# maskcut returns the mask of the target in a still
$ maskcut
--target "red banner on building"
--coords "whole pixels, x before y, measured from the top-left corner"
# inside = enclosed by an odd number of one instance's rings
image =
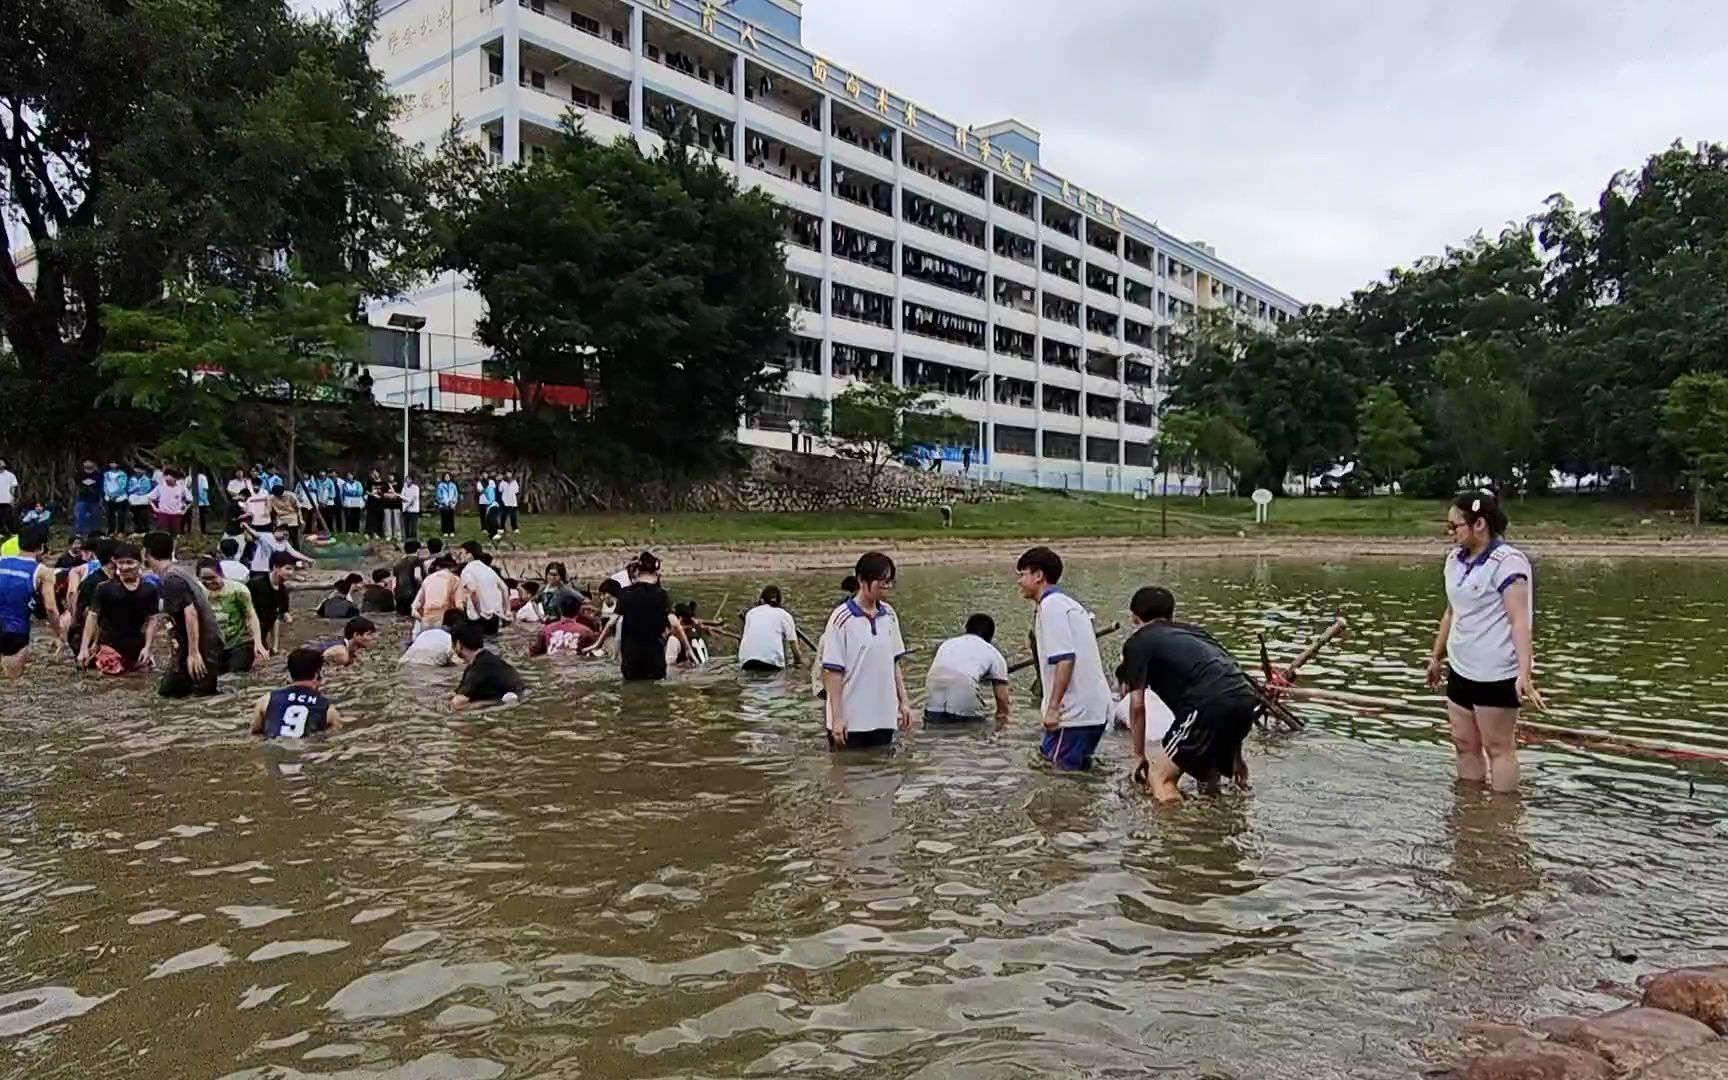
[[[495,401],[514,401],[518,396],[515,384],[507,380],[443,372],[438,374],[438,386],[441,391],[479,397]],[[585,407],[589,402],[589,392],[585,387],[550,384],[541,384],[531,388],[531,392],[545,403],[570,407]]]

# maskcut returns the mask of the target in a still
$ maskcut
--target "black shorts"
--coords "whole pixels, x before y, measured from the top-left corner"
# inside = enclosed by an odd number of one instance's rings
[[[765,673],[780,673],[783,669],[779,666],[774,665],[765,661],[752,659],[744,661],[741,665],[741,669],[748,672]]]
[[[1465,709],[1473,709],[1477,707],[1515,709],[1521,707],[1515,679],[1482,682],[1463,677],[1448,666],[1447,697],[1449,702]]]
[[[895,728],[891,728],[849,732],[844,743],[839,743],[831,731],[826,733],[830,751],[868,749],[892,746],[896,732]]]
[[[220,667],[220,674],[233,674],[251,672],[256,659],[256,650],[251,640],[239,644],[226,647],[222,653]]]
[[[923,717],[926,724],[942,726],[967,725],[979,723],[985,718],[980,715],[954,714],[949,712],[925,710]]]
[[[164,674],[158,685],[159,696],[170,699],[215,696],[218,692],[218,671],[221,658],[210,657],[206,659],[206,676],[202,679],[194,679],[186,669],[172,669]]]
[[[667,670],[664,645],[658,641],[644,642],[620,640],[619,651],[621,676],[626,681],[656,681],[666,678]]]
[[[11,657],[24,651],[28,646],[30,638],[29,632],[27,631],[21,634],[7,633],[0,633],[0,657]]]
[[[491,616],[480,619],[470,620],[469,625],[475,625],[481,628],[483,635],[487,637],[495,637],[500,635],[502,626],[500,618],[496,616]]]
[[[1164,737],[1162,746],[1165,753],[1182,772],[1203,781],[1232,775],[1244,741],[1253,728],[1257,703],[1252,700],[1224,702],[1206,706],[1174,724]]]

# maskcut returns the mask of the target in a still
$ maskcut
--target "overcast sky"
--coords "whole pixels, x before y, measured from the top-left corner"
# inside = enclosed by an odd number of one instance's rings
[[[1553,191],[1591,202],[1614,170],[1635,166],[1671,140],[1728,139],[1728,2],[1718,0],[1270,0],[804,0],[804,45],[949,119],[976,125],[1013,115],[1042,131],[1044,166],[1188,239],[1212,242],[1221,256],[1305,301],[1332,301],[1391,267],[1532,212]]]

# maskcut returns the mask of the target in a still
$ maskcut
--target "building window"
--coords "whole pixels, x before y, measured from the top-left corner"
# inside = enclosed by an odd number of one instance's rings
[[[1037,434],[1034,429],[997,423],[994,427],[994,449],[997,453],[1012,454],[1033,457],[1037,456]]]
[[[1080,457],[1080,440],[1078,435],[1049,431],[1044,431],[1043,436],[1043,456],[1050,459],[1079,461]]]
[[[983,350],[985,346],[985,322],[906,301],[903,305],[903,330],[907,333],[944,340],[954,344]]]

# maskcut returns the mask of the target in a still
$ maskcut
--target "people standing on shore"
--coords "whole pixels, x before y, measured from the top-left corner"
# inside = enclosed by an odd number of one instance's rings
[[[364,512],[366,505],[366,487],[350,470],[342,480],[340,488],[345,530],[350,535],[360,534],[362,530]]]
[[[163,614],[171,628],[174,645],[173,661],[157,687],[161,697],[170,698],[213,696],[216,692],[224,643],[215,616],[203,587],[194,575],[174,562],[174,535],[155,530],[144,538],[144,554],[149,569],[158,576]]]
[[[184,530],[184,519],[192,501],[191,493],[183,481],[183,474],[176,467],[164,470],[162,482],[154,488],[148,498],[156,528],[173,535],[180,535]]]
[[[208,473],[200,468],[195,470],[191,483],[192,490],[197,516],[197,526],[200,534],[208,534],[212,495],[212,482]],[[188,520],[188,532],[190,523]]]
[[[338,478],[331,472],[326,471],[320,473],[317,479],[317,493],[319,510],[323,521],[323,529],[332,536],[344,530],[340,505],[340,487]]]
[[[129,524],[129,506],[128,499],[129,477],[127,471],[116,462],[110,461],[102,476],[102,496],[106,513],[107,533],[118,536],[125,532]]]
[[[419,525],[421,514],[421,488],[411,474],[404,477],[400,490],[402,509],[401,537],[405,543],[419,540]]]
[[[822,641],[821,664],[823,672],[827,737],[831,750],[870,748],[892,745],[896,729],[910,730],[913,714],[901,664],[906,651],[897,615],[885,600],[896,584],[897,569],[891,558],[881,552],[868,552],[856,563],[857,592],[831,612]]]
[[[74,506],[74,529],[79,535],[92,536],[102,532],[103,475],[93,460],[85,459],[80,466]],[[0,487],[4,487],[4,480],[0,478]],[[4,469],[4,463],[0,461],[0,469]]]
[[[1138,589],[1130,600],[1130,616],[1137,628],[1122,647],[1122,671],[1127,685],[1133,775],[1160,803],[1181,801],[1178,784],[1182,775],[1193,776],[1202,791],[1214,791],[1222,777],[1230,776],[1241,790],[1248,790],[1249,772],[1242,750],[1259,708],[1259,694],[1236,659],[1218,642],[1198,626],[1174,622],[1175,598],[1167,588],[1151,586]],[[1176,719],[1159,739],[1148,739],[1148,693],[1156,696]]]
[[[498,531],[498,498],[496,482],[489,473],[482,473],[476,484],[476,499],[480,514],[483,532],[489,537],[495,538]]]
[[[286,663],[290,685],[262,696],[255,701],[250,733],[267,739],[284,738],[299,738],[324,732],[339,732],[345,723],[338,707],[321,693],[321,675],[326,655],[315,649],[301,648],[290,653]]]
[[[18,538],[19,554],[0,558],[0,677],[10,680],[22,676],[26,650],[30,644],[32,611],[39,598],[51,628],[59,628],[60,622],[54,587],[54,571],[39,560],[47,542],[47,530],[39,526],[26,526]],[[57,633],[52,635],[58,652],[60,638]]]
[[[438,482],[434,494],[440,517],[440,535],[445,538],[453,538],[456,534],[456,513],[460,498],[460,489],[450,473],[446,472]]]
[[[127,500],[130,508],[132,529],[138,533],[146,533],[153,527],[150,512],[150,497],[155,485],[148,470],[141,465],[134,468],[127,486]]]
[[[0,536],[9,535],[18,529],[17,499],[18,479],[5,460],[0,459]]]
[[[924,720],[927,725],[972,724],[984,719],[980,709],[980,690],[988,686],[995,705],[995,718],[999,728],[1009,722],[1011,703],[1006,659],[993,643],[995,623],[989,614],[975,613],[968,618],[962,635],[947,639],[937,648],[927,675]]]
[[[1503,540],[1509,521],[1493,493],[1478,491],[1459,494],[1448,509],[1446,529],[1454,548],[1447,555],[1443,576],[1448,604],[1433,642],[1427,674],[1429,688],[1445,687],[1458,779],[1471,783],[1488,782],[1496,792],[1515,792],[1521,779],[1515,732],[1521,703],[1526,702],[1541,711],[1545,707],[1535,683],[1533,644],[1534,604],[1533,569],[1527,555]]]
[[[499,520],[498,533],[514,535],[520,531],[519,505],[520,501],[520,484],[513,472],[507,471],[497,485],[499,505]]]
[[[403,503],[399,479],[393,475],[384,484],[380,497],[383,519],[383,538],[389,542],[398,543],[404,538],[403,527]]]
[[[1091,617],[1082,605],[1059,587],[1064,568],[1062,560],[1051,548],[1040,546],[1027,550],[1016,563],[1017,579],[1022,596],[1036,604],[1033,632],[1034,652],[1040,661],[1042,688],[1041,718],[1045,733],[1041,748],[1042,757],[1060,771],[1090,769],[1095,752],[1109,724],[1113,700],[1100,658]]]

